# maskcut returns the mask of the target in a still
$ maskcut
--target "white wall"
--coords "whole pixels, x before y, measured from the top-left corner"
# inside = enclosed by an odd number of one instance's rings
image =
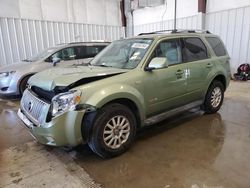
[[[213,33],[219,35],[222,39],[225,44],[229,54],[231,58],[231,67],[232,73],[236,72],[239,65],[245,63],[250,63],[250,10],[250,6],[214,12],[206,14],[206,28]]]
[[[148,7],[140,9],[135,10],[133,16],[134,14],[134,25],[140,25],[157,22],[168,20],[170,20],[174,18],[174,4],[175,0],[167,0],[166,2],[166,6],[164,5],[153,7]],[[177,3],[177,18],[180,18],[193,16],[198,14],[198,0],[178,0]]]
[[[183,28],[184,29],[205,29],[211,31],[211,32],[220,36],[225,44],[231,59],[231,68],[232,74],[236,72],[238,66],[243,63],[250,63],[250,0],[207,0],[207,13],[203,15],[198,12],[198,0],[178,0],[177,11],[177,29]],[[136,10],[134,12],[134,34],[137,35],[138,33],[149,32],[173,28],[173,12],[174,8],[173,4],[174,0],[167,0],[168,4],[168,8],[162,22],[162,16],[164,12],[164,6],[160,6],[152,8],[147,8]]]
[[[125,30],[121,25],[120,0],[0,0],[0,66],[19,62],[23,59],[29,58],[44,49],[57,44],[79,41],[104,40],[113,41],[125,36]]]
[[[149,7],[138,9],[134,11],[134,25],[142,25],[150,23],[161,22],[161,21],[170,20],[174,18],[174,4],[175,0],[166,0],[167,4],[167,10],[165,5],[158,6],[154,7]],[[207,0],[207,7],[206,9],[207,13],[224,10],[231,9],[233,9],[241,7],[250,6],[250,0]],[[180,18],[193,16],[198,14],[198,0],[178,0],[177,3],[177,18]]]
[[[104,25],[121,26],[120,0],[0,0],[0,17],[16,18],[36,20],[56,21],[61,22],[65,22],[82,23]]]
[[[250,0],[208,0],[207,3],[207,13],[218,11],[224,10],[233,9],[241,7],[250,6]]]

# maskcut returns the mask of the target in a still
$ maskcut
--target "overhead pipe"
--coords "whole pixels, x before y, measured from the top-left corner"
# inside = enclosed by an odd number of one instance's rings
[[[174,27],[173,32],[177,32],[176,23],[177,19],[176,21],[177,7],[177,0],[175,0],[175,4],[174,15]]]
[[[126,37],[129,37],[134,35],[134,26],[133,15],[133,11],[131,7],[131,0],[124,0],[124,12],[126,19]]]

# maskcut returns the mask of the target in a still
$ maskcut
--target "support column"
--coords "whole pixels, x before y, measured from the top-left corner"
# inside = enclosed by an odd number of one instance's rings
[[[206,29],[205,26],[205,22],[206,6],[207,0],[198,0],[198,5],[199,21],[199,25],[201,28],[199,29],[204,30]]]

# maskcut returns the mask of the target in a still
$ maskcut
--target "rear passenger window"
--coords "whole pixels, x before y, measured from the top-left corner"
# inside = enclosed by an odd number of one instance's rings
[[[226,51],[220,39],[219,39],[215,37],[206,37],[206,39],[212,48],[214,52],[216,55],[217,56],[224,56],[226,55]]]
[[[106,47],[107,46],[77,46],[79,47],[75,47],[76,51],[76,59],[91,58],[97,55],[100,51]]]
[[[183,54],[183,58],[185,62],[195,61],[200,60],[207,59],[208,57],[206,46],[204,44],[201,40],[202,39],[196,38],[184,38]]]

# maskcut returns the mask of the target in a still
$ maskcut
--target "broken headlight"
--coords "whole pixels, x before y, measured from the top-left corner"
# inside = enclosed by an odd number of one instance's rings
[[[77,90],[73,90],[68,92],[59,94],[54,97],[53,96],[52,103],[52,116],[57,116],[67,111],[75,110],[76,104],[77,106],[80,102],[81,98],[81,91]]]

